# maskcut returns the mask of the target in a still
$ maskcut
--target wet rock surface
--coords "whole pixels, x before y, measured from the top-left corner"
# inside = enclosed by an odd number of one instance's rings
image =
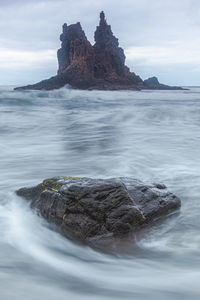
[[[138,76],[134,72],[130,72],[129,68],[125,64],[125,57],[124,50],[119,45],[118,39],[114,36],[110,25],[108,25],[103,11],[101,12],[99,26],[97,26],[94,36],[95,40],[95,44],[92,46],[88,40],[79,22],[71,25],[64,24],[62,33],[60,37],[61,43],[61,48],[57,51],[58,64],[59,66],[57,75],[48,79],[35,84],[16,88],[14,89],[24,90],[28,89],[37,90],[49,90],[61,88],[67,84],[72,88],[85,89],[94,90],[92,89],[107,90],[136,90],[152,88],[153,89],[180,89],[182,88],[168,86],[157,83],[153,85],[151,80],[146,80],[145,82]]]
[[[31,201],[31,206],[48,221],[57,225],[59,230],[66,236],[75,240],[88,243],[94,239],[97,239],[107,235],[112,236],[124,236],[129,233],[136,231],[160,217],[166,215],[170,212],[179,208],[181,204],[180,199],[168,191],[166,187],[162,184],[157,184],[147,185],[140,181],[130,178],[98,179],[70,177],[55,177],[42,181],[44,182],[32,188],[21,188],[16,192],[18,196],[21,196]]]

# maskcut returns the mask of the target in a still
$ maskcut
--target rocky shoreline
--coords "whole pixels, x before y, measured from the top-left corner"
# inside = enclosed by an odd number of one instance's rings
[[[50,90],[62,88],[66,85],[76,89],[97,90],[135,90],[148,89],[171,90],[181,90],[184,88],[170,86],[162,84],[161,85],[155,76],[144,81],[137,75],[129,70],[129,69],[125,64],[125,57],[124,50],[119,45],[118,39],[114,36],[110,25],[108,25],[103,11],[101,12],[99,26],[97,26],[94,36],[95,40],[95,44],[92,46],[88,40],[79,22],[68,26],[65,22],[63,26],[63,31],[60,37],[61,43],[61,48],[58,50],[57,55],[59,68],[58,69],[57,75],[35,84],[15,88],[15,90]]]
[[[45,180],[37,186],[28,188],[22,188],[17,191],[17,195],[23,197],[31,202],[31,207],[35,210],[49,222],[55,224],[61,233],[72,240],[90,244],[105,236],[122,238],[128,234],[133,233],[141,229],[145,226],[150,226],[154,221],[163,216],[167,215],[171,212],[180,208],[181,202],[179,198],[167,190],[166,186],[162,184],[146,184],[138,180],[131,178],[96,179],[72,177],[55,177]]]

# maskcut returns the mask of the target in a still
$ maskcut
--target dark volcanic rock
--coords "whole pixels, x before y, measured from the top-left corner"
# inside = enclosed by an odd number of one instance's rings
[[[154,76],[154,77],[149,78],[145,80],[144,81],[144,85],[149,89],[166,90],[181,90],[179,89],[185,90],[185,89],[175,86],[171,87],[173,86],[164,85],[166,84],[161,84],[158,80],[158,78]]]
[[[146,185],[140,181],[131,178],[103,179],[78,178],[74,177],[55,177],[50,179],[45,180],[37,186],[30,188],[22,188],[17,191],[17,195],[22,196],[31,202],[31,206],[50,222],[56,224],[60,229],[63,234],[73,239],[86,242],[103,235],[107,235],[120,236],[140,229],[142,225],[150,223],[162,215],[166,215],[171,211],[180,208],[180,200],[173,194],[167,191],[166,187],[161,184]]]
[[[155,87],[160,85],[160,84],[157,77],[153,77],[149,78],[145,80],[144,81],[145,84],[150,87]]]
[[[64,24],[63,27],[63,31],[60,37],[61,43],[61,48],[59,49],[57,54],[59,67],[57,76],[52,77],[48,79],[35,84],[17,88],[22,90],[25,89],[48,90],[60,88],[67,84],[73,88],[86,89],[119,90],[117,89],[130,89],[137,90],[143,88],[174,89],[160,84],[152,85],[148,80],[145,84],[142,79],[134,73],[130,72],[129,68],[125,65],[125,57],[123,49],[119,47],[118,39],[112,34],[111,26],[107,24],[105,17],[104,12],[100,12],[100,22],[95,31],[95,42],[94,46],[91,45],[81,27],[80,23],[70,25]]]
[[[67,26],[67,24],[63,24],[63,32],[60,37],[62,42],[61,47],[58,51],[57,55],[59,64],[58,75],[63,75],[66,79],[65,85],[67,82],[72,86],[82,88],[88,88],[94,79],[93,73],[94,59],[94,50],[92,46],[86,37],[84,32],[81,27],[80,23]]]
[[[141,87],[143,83],[142,79],[129,71],[128,67],[125,66],[125,55],[123,49],[119,47],[118,39],[112,34],[111,26],[107,24],[105,17],[104,12],[101,12],[100,17],[100,22],[96,29],[95,34],[95,43],[93,47],[94,49],[95,55],[94,74],[95,78],[99,80],[99,82],[106,83],[110,85],[110,87],[116,88],[120,85],[122,87],[130,88],[134,88]]]

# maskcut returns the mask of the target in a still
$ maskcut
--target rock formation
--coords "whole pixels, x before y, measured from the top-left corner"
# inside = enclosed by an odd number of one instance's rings
[[[17,191],[17,195],[21,196],[31,201],[31,206],[50,222],[56,224],[62,233],[66,236],[76,240],[85,242],[89,244],[100,237],[107,235],[112,236],[120,236],[137,231],[143,226],[151,223],[156,219],[180,207],[180,199],[168,191],[165,185],[161,184],[157,184],[147,185],[140,181],[131,178],[97,179],[70,177],[55,177],[43,181],[43,183],[31,188],[22,188]]]
[[[166,85],[159,82],[157,77],[154,76],[154,77],[149,78],[145,80],[144,79],[144,84],[150,89],[166,90],[171,90],[169,89],[176,90],[180,90],[180,87],[174,86],[171,87],[171,86]]]
[[[17,88],[15,89],[32,89],[41,90],[39,89],[50,90],[60,88],[67,84],[73,88],[86,89],[100,89],[107,90],[152,88],[159,89],[175,89],[173,88],[158,84],[154,85],[150,84],[148,80],[145,82],[138,76],[131,72],[125,64],[125,57],[123,49],[119,47],[118,39],[113,34],[110,25],[107,24],[105,17],[104,12],[100,12],[100,22],[95,31],[95,42],[94,46],[91,45],[81,27],[80,23],[70,25],[64,24],[63,27],[63,31],[60,37],[61,42],[61,47],[57,52],[59,66],[57,75],[48,79],[35,84]]]

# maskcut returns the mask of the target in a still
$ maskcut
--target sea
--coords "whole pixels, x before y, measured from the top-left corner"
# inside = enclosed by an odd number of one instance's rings
[[[49,91],[14,91],[12,86],[0,86],[0,300],[67,300],[104,300],[109,299],[118,300],[189,300],[200,300],[200,114],[200,87],[193,87],[188,90],[174,91],[89,91],[73,90],[66,87],[59,90]],[[163,183],[182,200],[181,210],[174,215],[153,226],[140,238],[133,241],[135,247],[122,251],[103,252],[71,241],[61,235],[55,230],[41,217],[31,210],[29,202],[15,195],[15,190],[25,186],[33,186],[52,176],[83,176],[95,178],[105,178],[129,176],[145,181]]]

